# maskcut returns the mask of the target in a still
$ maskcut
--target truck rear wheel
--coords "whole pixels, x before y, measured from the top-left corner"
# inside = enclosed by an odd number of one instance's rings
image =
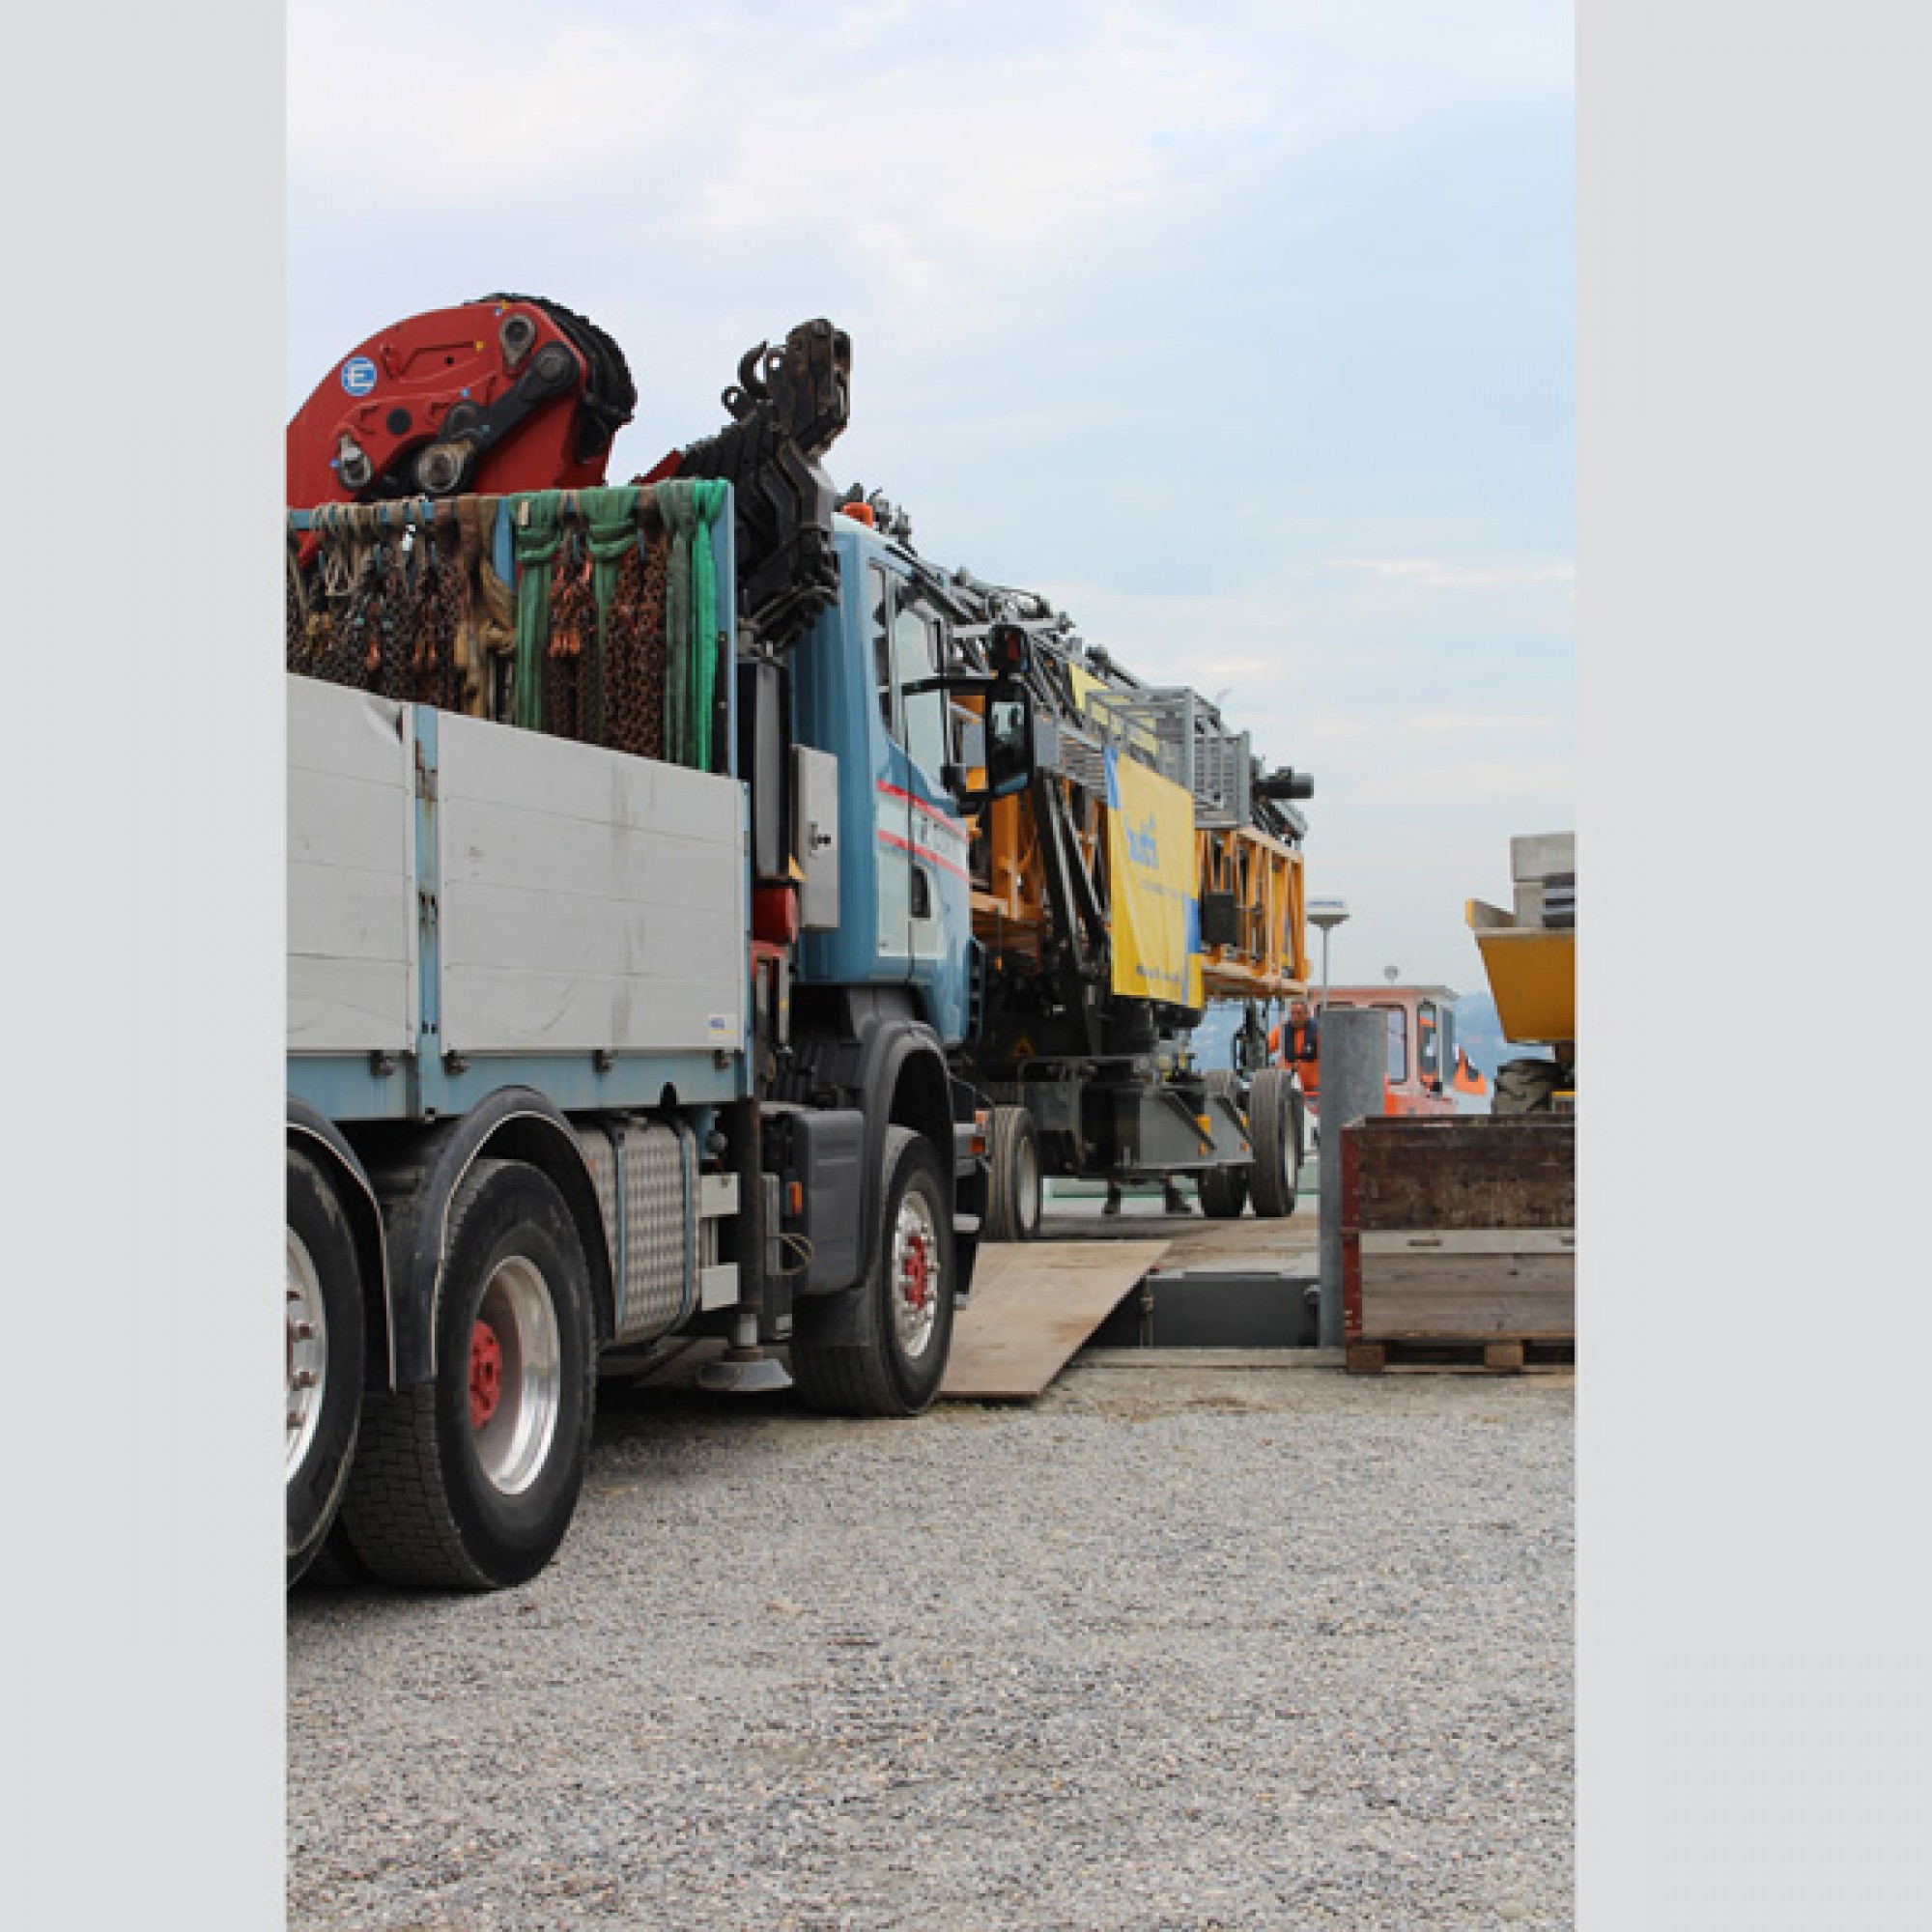
[[[482,1159],[469,1170],[452,1203],[436,1321],[434,1378],[424,1385],[371,1399],[344,1517],[353,1548],[382,1582],[408,1587],[498,1588],[525,1581],[542,1570],[564,1538],[581,1492],[590,1443],[595,1341],[587,1266],[579,1234],[560,1192],[543,1173],[524,1162]]]
[[[956,1278],[949,1183],[931,1143],[904,1127],[886,1128],[878,1220],[866,1271],[857,1289],[857,1340],[818,1341],[812,1329],[826,1324],[831,1311],[805,1299],[795,1306],[790,1360],[798,1395],[807,1406],[822,1412],[857,1416],[909,1416],[924,1410],[937,1395],[950,1350]]]
[[[1301,1114],[1291,1071],[1281,1066],[1267,1066],[1254,1075],[1249,1097],[1249,1137],[1254,1150],[1250,1185],[1256,1215],[1265,1218],[1282,1218],[1295,1212],[1299,1181]]]
[[[1244,1165],[1232,1165],[1203,1171],[1196,1177],[1203,1213],[1209,1218],[1238,1218],[1246,1206],[1249,1188],[1248,1168]],[[1204,1075],[1204,1086],[1208,1096],[1225,1095],[1238,1107],[1238,1080],[1235,1073],[1226,1069],[1213,1069]]]
[[[996,1241],[1030,1241],[1037,1237],[1042,1210],[1043,1184],[1038,1134],[1030,1111],[1021,1106],[997,1106],[993,1109],[989,1144],[989,1188],[984,1238]]]
[[[286,1153],[286,1266],[285,1316],[287,1334],[286,1435],[287,1580],[292,1586],[315,1559],[334,1520],[350,1473],[361,1412],[364,1353],[362,1288],[353,1235],[334,1190],[317,1164],[292,1148]]]

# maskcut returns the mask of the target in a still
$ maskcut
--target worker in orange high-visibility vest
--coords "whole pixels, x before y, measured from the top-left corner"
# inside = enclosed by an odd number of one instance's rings
[[[1309,1011],[1306,1001],[1298,998],[1291,1001],[1287,1019],[1278,1030],[1280,1064],[1293,1070],[1305,1094],[1312,1100],[1319,1094],[1319,1028]]]

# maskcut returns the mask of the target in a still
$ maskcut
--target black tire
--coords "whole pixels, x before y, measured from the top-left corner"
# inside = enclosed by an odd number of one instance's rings
[[[334,1188],[321,1168],[305,1154],[290,1148],[286,1154],[287,1281],[285,1307],[288,1336],[287,1581],[292,1586],[315,1560],[338,1513],[354,1461],[363,1399],[364,1354],[363,1292],[354,1236]]]
[[[367,1566],[355,1553],[339,1516],[300,1579],[305,1590],[364,1588],[376,1581]]]
[[[1229,1219],[1239,1218],[1247,1205],[1249,1183],[1247,1167],[1230,1166],[1203,1171],[1196,1179],[1203,1213],[1208,1218]]]
[[[354,1549],[377,1578],[393,1586],[491,1589],[522,1583],[544,1569],[568,1529],[582,1488],[590,1444],[596,1339],[587,1266],[580,1236],[561,1194],[544,1174],[526,1163],[483,1158],[470,1167],[452,1203],[435,1331],[436,1374],[431,1383],[370,1399],[343,1519]],[[488,1350],[499,1372],[493,1401]]]
[[[1250,1173],[1250,1190],[1256,1215],[1264,1218],[1284,1218],[1295,1212],[1300,1168],[1300,1109],[1291,1071],[1278,1065],[1264,1067],[1254,1076],[1249,1094],[1249,1135],[1254,1153]]]
[[[1042,1210],[1043,1187],[1039,1136],[1029,1110],[1016,1106],[997,1106],[993,1109],[988,1150],[988,1203],[982,1236],[991,1241],[1031,1241],[1037,1237]]]
[[[1228,1166],[1202,1171],[1197,1177],[1198,1192],[1204,1215],[1210,1218],[1230,1219],[1241,1216],[1248,1201],[1249,1179],[1247,1166]],[[1209,1098],[1219,1095],[1229,1098],[1239,1110],[1239,1080],[1232,1070],[1212,1069],[1204,1074],[1204,1087]]]
[[[789,1358],[798,1394],[804,1406],[821,1412],[852,1416],[906,1417],[929,1407],[943,1379],[952,1329],[955,1266],[950,1184],[931,1143],[903,1127],[889,1126],[885,1135],[879,1206],[865,1273],[853,1293],[859,1297],[857,1340],[822,1341],[813,1331],[827,1326],[834,1311],[825,1304],[803,1299],[796,1307]]]
[[[1555,1111],[1555,1094],[1564,1083],[1562,1068],[1552,1061],[1522,1057],[1504,1063],[1497,1070],[1491,1113],[1503,1116]]]

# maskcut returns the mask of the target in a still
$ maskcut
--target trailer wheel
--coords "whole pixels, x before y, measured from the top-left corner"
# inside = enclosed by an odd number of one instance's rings
[[[570,1211],[553,1181],[526,1162],[482,1159],[469,1170],[452,1203],[436,1317],[435,1378],[430,1383],[369,1401],[360,1454],[343,1514],[353,1548],[381,1581],[404,1587],[498,1588],[526,1581],[544,1568],[568,1529],[582,1487],[590,1443],[595,1340],[587,1263]]]
[[[993,1109],[989,1144],[989,1187],[984,1237],[996,1241],[1029,1241],[1037,1237],[1042,1210],[1043,1184],[1039,1138],[1030,1110],[1017,1106],[997,1106]]]
[[[287,1334],[286,1435],[287,1581],[292,1586],[315,1559],[337,1514],[353,1462],[362,1403],[364,1334],[361,1282],[353,1235],[334,1189],[312,1159],[291,1148],[286,1153],[286,1266],[285,1316]]]
[[[858,1341],[820,1342],[812,1334],[829,1313],[807,1299],[796,1305],[790,1353],[793,1378],[802,1403],[820,1412],[860,1416],[909,1416],[924,1410],[937,1395],[950,1349],[956,1280],[949,1185],[931,1143],[901,1126],[886,1129],[879,1219],[865,1275],[858,1287]]]
[[[1251,1170],[1251,1192],[1257,1216],[1279,1219],[1295,1212],[1299,1180],[1300,1153],[1300,1112],[1291,1071],[1281,1066],[1267,1066],[1257,1073],[1250,1087],[1248,1121],[1254,1154]]]
[[[1209,1218],[1239,1218],[1247,1203],[1249,1188],[1248,1170],[1245,1165],[1207,1169],[1196,1177],[1203,1213]],[[1239,1107],[1239,1083],[1236,1075],[1229,1069],[1212,1069],[1204,1074],[1204,1086],[1208,1096],[1224,1095]]]

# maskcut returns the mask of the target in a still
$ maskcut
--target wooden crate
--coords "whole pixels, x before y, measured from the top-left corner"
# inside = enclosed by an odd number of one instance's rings
[[[1508,1344],[1571,1342],[1575,1340],[1575,1119],[1574,1115],[1373,1118],[1348,1125],[1342,1136],[1342,1224],[1345,1340],[1367,1366],[1369,1344],[1476,1343],[1498,1350],[1497,1367]]]

